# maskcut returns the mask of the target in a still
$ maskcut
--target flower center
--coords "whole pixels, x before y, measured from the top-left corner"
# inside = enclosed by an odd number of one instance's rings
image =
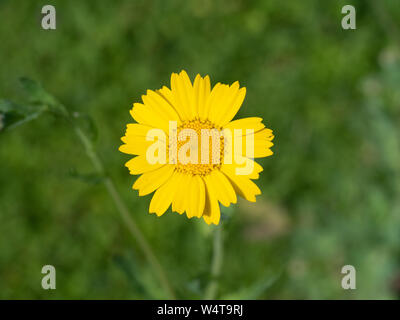
[[[217,129],[215,125],[208,120],[202,120],[196,119],[194,120],[186,121],[177,128],[177,162],[176,169],[180,172],[195,175],[199,175],[203,176],[220,167],[223,159],[224,149],[224,139],[219,129]]]

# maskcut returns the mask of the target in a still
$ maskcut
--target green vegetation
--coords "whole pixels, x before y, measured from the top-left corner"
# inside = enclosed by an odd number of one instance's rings
[[[211,279],[210,275],[214,227],[209,227],[200,219],[189,220],[169,211],[160,218],[147,214],[150,196],[140,198],[131,188],[134,178],[123,165],[130,158],[117,150],[126,125],[131,119],[128,111],[148,88],[155,89],[169,83],[170,73],[186,69],[193,80],[196,73],[209,74],[213,83],[238,81],[247,88],[246,100],[238,116],[261,116],[276,135],[273,156],[260,161],[265,168],[258,182],[263,192],[255,204],[242,201],[228,212],[223,232],[224,256],[218,290],[218,298],[247,299],[393,299],[400,297],[400,90],[400,6],[398,1],[371,1],[187,0],[65,1],[51,1],[57,11],[57,30],[43,30],[40,25],[42,1],[22,1],[0,0],[0,99],[0,106],[0,298],[79,299],[127,299],[166,298],[158,279],[118,214],[114,204],[68,121],[63,120],[64,106],[71,112],[79,114],[80,125],[94,141],[99,156],[138,225],[154,250],[174,287],[178,298],[201,299]],[[341,30],[341,6],[352,3],[357,9],[357,30]],[[57,272],[57,290],[41,289],[41,267],[47,264],[55,265]],[[357,290],[341,289],[341,267],[348,263],[357,269]],[[29,79],[38,80],[50,95],[40,91]]]

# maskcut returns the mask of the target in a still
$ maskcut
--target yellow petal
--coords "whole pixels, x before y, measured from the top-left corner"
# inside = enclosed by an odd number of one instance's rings
[[[142,99],[145,105],[153,109],[161,116],[168,121],[176,121],[178,125],[181,123],[181,119],[176,111],[168,101],[162,97],[162,95],[151,90],[147,90],[147,95],[142,95]]]
[[[247,200],[253,202],[257,201],[255,196],[261,194],[260,190],[255,183],[254,183],[248,178],[244,176],[238,175],[236,173],[233,166],[222,165],[221,170],[229,179],[233,186],[237,194],[238,194]]]
[[[221,127],[225,126],[229,122],[231,121],[236,114],[240,108],[242,104],[245,97],[246,92],[246,88],[239,88],[239,83],[235,82],[230,86],[224,85],[223,88],[218,91],[218,97],[211,104],[209,114],[209,119],[214,123]]]
[[[210,86],[210,80],[209,76],[207,76],[203,78],[198,74],[195,79],[193,87],[194,87],[195,102],[197,114],[200,118],[205,119],[206,117],[205,113],[206,109],[206,103],[211,91]]]
[[[145,154],[142,154],[138,156],[134,158],[133,158],[127,162],[126,162],[125,166],[130,170],[130,174],[135,175],[141,174],[147,172],[157,169],[164,165],[164,164],[157,163],[155,164],[151,164],[147,161],[146,156]]]
[[[182,121],[188,120],[188,118],[185,111],[185,108],[182,108],[180,103],[178,102],[176,97],[173,93],[172,90],[165,86],[162,87],[162,88],[157,91],[168,103],[172,105]],[[172,74],[171,77],[172,79]]]
[[[178,183],[179,177],[177,172],[175,171],[172,175],[170,179],[155,192],[150,203],[149,212],[152,213],[156,213],[158,217],[165,213],[165,212],[171,204],[179,185]]]
[[[259,173],[263,171],[263,167],[259,164],[253,160],[237,154],[231,159],[233,160],[232,164],[224,163],[223,165],[230,168],[227,168],[235,173],[237,168],[242,170],[239,172],[243,173],[245,169],[246,170],[250,170],[245,168],[252,168],[251,172],[242,176],[252,179],[258,179],[259,177]]]
[[[218,122],[222,127],[232,120],[239,110],[244,100],[246,93],[246,89],[247,88],[244,87],[240,88],[237,94],[231,103],[227,105],[226,113],[222,113],[222,118],[218,119]]]
[[[232,185],[223,173],[222,174],[219,170],[215,170],[205,177],[209,181],[207,182],[212,184],[216,193],[217,199],[226,207],[230,205],[230,203],[236,203],[237,199],[236,194],[232,186]]]
[[[184,213],[187,207],[187,191],[189,187],[190,180],[190,176],[186,174],[180,173],[178,173],[178,179],[179,179],[177,191],[175,194],[172,204],[172,210],[179,213],[180,214]]]
[[[246,133],[247,129],[242,131],[241,144],[240,143],[235,146],[235,139],[240,139],[240,135],[236,135],[236,132],[233,130],[237,130],[241,128],[230,129],[232,128],[224,128],[225,146],[226,144],[225,152],[226,156],[230,158],[231,152],[238,155],[245,156],[249,158],[257,158],[269,156],[274,153],[269,149],[274,145],[271,141],[274,137],[272,130],[265,128],[253,133]],[[253,147],[250,147],[250,150],[255,154],[247,154],[247,142],[253,143]]]
[[[273,153],[270,149],[273,145],[274,144],[270,141],[266,140],[260,140],[256,139],[255,141],[254,139],[254,154],[251,158],[257,158],[266,157],[272,155]],[[235,150],[235,153],[240,153],[240,155],[246,156],[246,142],[247,144],[245,137],[243,137],[242,144],[242,149],[241,153],[240,150]]]
[[[274,145],[272,143],[268,141],[263,141],[257,140],[256,139],[255,144],[254,158],[258,158],[267,157],[273,155],[273,151],[268,149]]]
[[[219,97],[210,108],[209,119],[214,123],[220,125],[221,120],[225,113],[230,111],[228,109],[238,93],[239,85],[237,81],[230,86],[228,85],[223,85],[223,89],[221,89],[219,93],[220,95]]]
[[[164,86],[161,89],[157,90],[157,93],[169,103],[175,110],[181,118],[182,120],[182,115],[177,108],[177,104],[171,90],[168,87]]]
[[[127,123],[127,128],[125,134],[126,135],[120,139],[124,142],[125,142],[131,139],[137,139],[138,137],[147,139],[146,138],[150,130],[155,129],[155,128],[137,123],[129,123],[128,125]],[[165,142],[168,141],[168,135],[167,133],[163,131],[165,135],[165,139],[161,140]]]
[[[213,184],[213,183],[208,180],[210,179],[206,179],[207,175],[204,179],[206,188],[206,197],[205,206],[203,214],[204,221],[208,224],[212,224],[211,223],[218,225],[220,220],[220,209]]]
[[[187,217],[189,218],[196,217],[200,218],[204,210],[205,202],[205,188],[203,180],[197,175],[190,177],[189,188],[187,192],[189,193],[187,196],[189,200],[187,207]]]
[[[133,189],[139,190],[139,196],[142,196],[151,193],[165,183],[171,176],[175,169],[175,165],[167,164],[157,169],[143,174],[134,182]]]
[[[125,136],[135,136],[146,137],[149,130],[153,129],[153,127],[147,125],[143,125],[138,123],[129,123],[128,125],[127,123],[127,128],[125,134]]]
[[[168,132],[169,126],[169,121],[158,113],[155,109],[144,105],[140,103],[134,103],[133,108],[129,111],[134,120],[141,124],[156,128],[162,129],[163,131]]]
[[[229,88],[229,86],[224,84],[218,83],[212,89],[210,94],[207,99],[204,112],[200,118],[202,119],[200,120],[205,120],[207,119],[211,121],[215,120],[215,115],[218,110],[219,110],[219,106],[224,103],[225,95],[225,94]]]
[[[196,113],[198,114],[199,107],[198,102],[198,97],[200,89],[200,87],[202,84],[202,76],[201,78],[200,74],[197,74],[193,83],[194,102]]]
[[[125,136],[120,139],[126,144],[120,146],[119,149],[121,152],[133,155],[138,155],[145,154],[149,146],[155,142],[153,141],[146,141],[146,137],[136,136]]]
[[[256,132],[264,128],[265,128],[265,126],[262,122],[262,118],[258,117],[247,117],[249,118],[244,118],[232,121],[228,123],[224,126],[225,129],[229,129],[233,132],[234,129],[242,129],[243,135],[246,133],[246,129],[251,129],[255,131],[253,132]]]
[[[194,119],[197,115],[195,103],[194,98],[194,93],[192,84],[185,70],[181,70],[180,74],[173,73],[171,76],[171,90],[180,113],[182,113],[185,115],[185,119],[190,120]]]

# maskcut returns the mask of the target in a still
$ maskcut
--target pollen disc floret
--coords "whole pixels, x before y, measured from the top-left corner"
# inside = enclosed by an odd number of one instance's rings
[[[212,130],[220,131],[215,125],[208,120],[195,119],[195,120],[186,121],[179,126],[177,132],[178,136],[184,129],[192,129],[195,136],[195,141],[197,141],[198,148],[196,150],[197,156],[194,162],[184,163],[177,157],[177,162],[176,171],[187,174],[205,176],[215,169],[220,169],[223,160],[224,146],[224,141],[223,136],[216,138],[219,139],[218,144],[213,144],[213,139],[206,139],[206,143],[203,144],[202,136],[207,132],[212,132]],[[185,144],[187,140],[182,141],[178,140],[177,145],[177,151]],[[202,156],[204,153],[208,156],[202,162]]]
[[[165,86],[155,91],[149,90],[142,97],[143,103],[134,103],[130,113],[136,123],[128,123],[126,133],[122,138],[123,144],[119,151],[136,156],[126,163],[132,175],[140,175],[133,185],[133,189],[138,190],[140,197],[154,192],[148,212],[162,216],[171,205],[172,210],[181,214],[185,212],[188,218],[196,217],[203,218],[207,224],[220,224],[220,204],[227,206],[237,201],[237,195],[254,202],[261,191],[252,180],[257,179],[263,168],[254,159],[272,155],[272,130],[265,128],[261,118],[255,117],[232,120],[242,105],[246,92],[244,87],[240,88],[238,81],[230,85],[218,83],[211,89],[209,76],[203,77],[197,75],[193,83],[185,72],[171,74],[171,88]],[[158,147],[163,146],[166,151],[167,162],[156,162],[147,160],[147,151],[153,147],[156,142]],[[202,140],[202,130],[216,130],[224,133],[214,139]],[[148,138],[147,133],[153,129],[159,129],[166,137],[155,142]],[[170,122],[175,123],[176,142],[170,143]],[[228,152],[227,143],[234,137],[234,148]],[[186,148],[192,140],[197,142],[196,147]],[[171,150],[177,152],[177,159],[174,154]]]

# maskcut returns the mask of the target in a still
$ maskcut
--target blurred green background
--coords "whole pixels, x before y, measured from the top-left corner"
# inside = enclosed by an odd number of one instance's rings
[[[57,11],[57,30],[41,29],[41,9],[48,1],[0,1],[0,96],[20,103],[25,102],[17,78],[24,76],[37,80],[71,110],[90,115],[98,128],[96,148],[129,208],[166,270],[179,298],[200,299],[209,280],[213,229],[199,219],[189,220],[169,211],[160,218],[147,214],[150,197],[139,198],[131,188],[134,178],[123,165],[130,157],[119,152],[120,138],[131,119],[128,111],[148,88],[156,89],[169,84],[170,73],[186,69],[193,80],[196,74],[209,74],[213,83],[238,81],[247,88],[246,100],[237,117],[260,116],[275,133],[274,155],[259,162],[265,167],[258,182],[263,192],[255,203],[240,202],[231,213],[224,230],[224,258],[218,298],[247,299],[395,299],[400,297],[400,148],[399,144],[400,98],[400,1],[361,1],[201,0],[51,1]],[[47,113],[13,130],[0,132],[0,298],[81,299],[130,299],[165,298],[157,279],[125,227],[102,183],[96,183],[94,171],[79,142],[67,123]],[[55,265],[57,272],[57,290],[41,289],[41,267],[47,264]],[[357,290],[342,290],[340,269],[349,263],[357,270]],[[343,30],[341,9],[344,4],[354,4],[357,11],[357,30]]]

